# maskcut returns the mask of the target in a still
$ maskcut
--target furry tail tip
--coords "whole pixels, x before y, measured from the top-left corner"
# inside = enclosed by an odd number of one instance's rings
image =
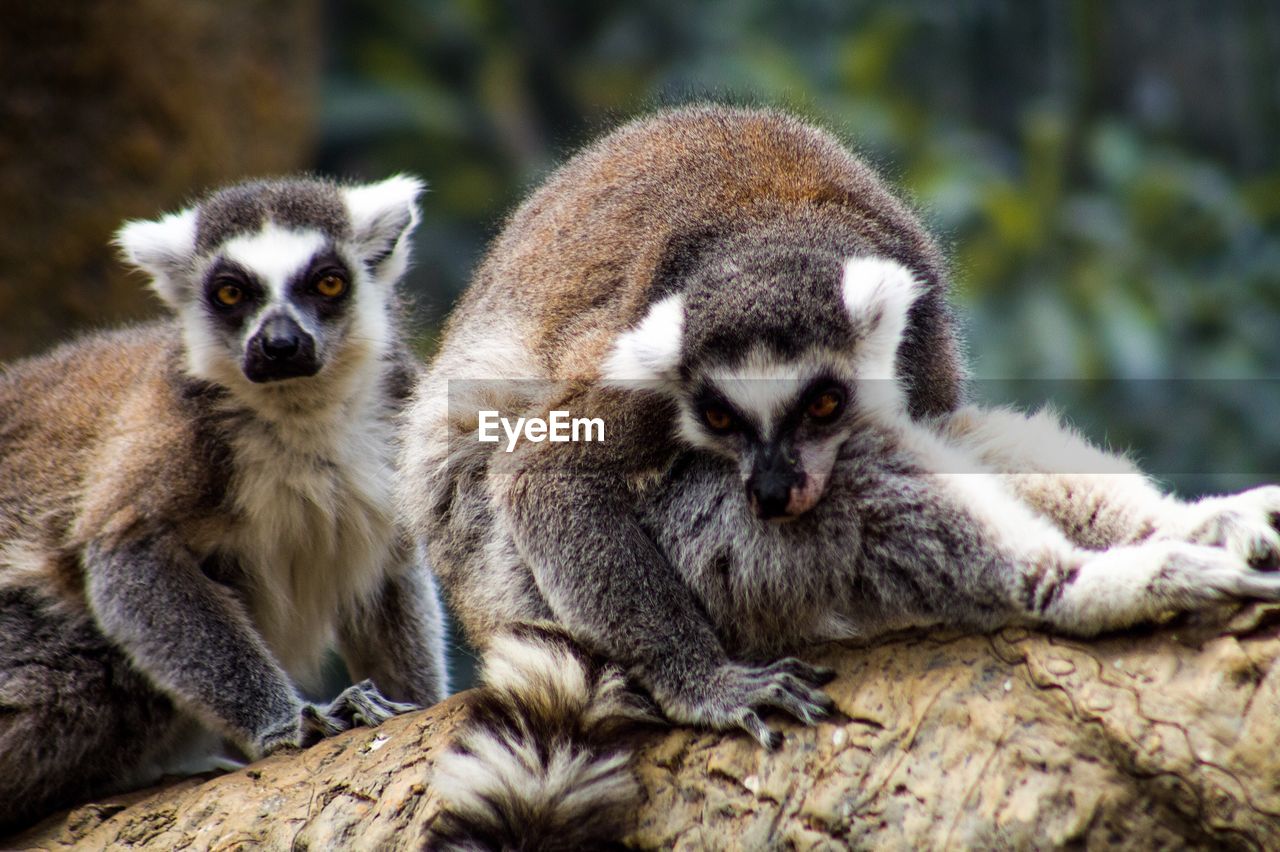
[[[542,852],[615,848],[642,795],[631,769],[626,733],[639,724],[659,721],[646,700],[631,687],[621,669],[592,655],[556,625],[525,623],[497,637],[484,652],[482,686],[473,693],[467,718],[452,748],[436,764],[432,785],[447,804],[427,832],[428,850],[522,850]]]

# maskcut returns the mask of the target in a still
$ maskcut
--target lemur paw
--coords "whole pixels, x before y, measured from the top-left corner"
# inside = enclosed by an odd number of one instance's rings
[[[1280,565],[1280,486],[1267,486],[1228,496],[1207,498],[1192,504],[1181,506],[1173,523],[1159,532],[1160,537],[1223,548],[1258,569],[1276,570]]]
[[[1175,541],[1157,541],[1131,548],[1121,548],[1103,553],[1101,560],[1128,554],[1126,567],[1116,566],[1117,575],[1130,570],[1134,579],[1143,578],[1149,591],[1164,602],[1185,606],[1234,598],[1247,599],[1280,600],[1280,573],[1257,571],[1231,551],[1219,547]]]
[[[417,705],[391,701],[383,696],[371,681],[365,680],[346,689],[326,707],[322,708],[309,704],[303,706],[301,714],[301,735],[302,745],[309,746],[322,739],[336,735],[361,725],[375,727],[397,715],[419,709]]]
[[[1075,571],[1068,573],[1056,587],[1043,613],[1050,625],[1085,637],[1159,618],[1174,612],[1196,610],[1218,603],[1245,599],[1280,600],[1280,572],[1259,572],[1224,548],[1171,540],[1157,540],[1088,554]]]
[[[834,702],[820,687],[832,680],[835,674],[832,670],[813,666],[793,658],[786,658],[764,667],[733,663],[722,666],[708,679],[685,691],[683,696],[664,702],[664,712],[674,721],[703,725],[716,730],[743,729],[767,749],[774,749],[781,743],[781,736],[764,723],[759,714],[772,710],[781,710],[809,726],[829,716],[834,709]]]

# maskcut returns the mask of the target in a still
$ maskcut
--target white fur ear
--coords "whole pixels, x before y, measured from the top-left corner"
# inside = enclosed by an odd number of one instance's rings
[[[176,308],[183,301],[181,291],[183,274],[190,272],[195,249],[197,211],[194,207],[156,220],[137,220],[126,222],[117,232],[115,240],[128,262],[149,274],[152,279],[152,288],[171,307]]]
[[[425,184],[415,177],[400,174],[379,182],[348,187],[342,190],[352,221],[354,240],[358,251],[379,278],[392,281],[397,280],[407,268],[410,253],[407,237],[418,224],[420,216],[416,200],[425,188]]]
[[[674,294],[652,305],[642,321],[634,328],[621,334],[615,341],[603,367],[603,377],[607,384],[623,387],[658,387],[675,380],[680,355],[684,320],[684,303],[681,294]]]
[[[924,291],[908,269],[895,261],[874,257],[857,257],[845,261],[842,283],[842,297],[858,336],[860,376],[870,379],[894,379],[897,351],[907,324],[908,310]]]

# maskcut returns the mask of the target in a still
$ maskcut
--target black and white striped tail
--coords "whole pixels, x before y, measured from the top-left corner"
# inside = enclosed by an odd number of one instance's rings
[[[428,850],[575,850],[607,848],[616,845],[640,799],[640,789],[632,772],[627,733],[639,723],[658,721],[647,701],[634,690],[619,667],[595,657],[554,624],[524,624],[491,641],[483,661],[482,686],[473,692],[468,715],[452,749],[436,763],[433,786],[447,804],[428,831]]]

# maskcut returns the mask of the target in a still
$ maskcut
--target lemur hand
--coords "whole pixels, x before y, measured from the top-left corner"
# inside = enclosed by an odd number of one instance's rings
[[[302,707],[302,746],[309,746],[320,740],[343,732],[360,725],[375,727],[397,715],[420,709],[416,704],[394,702],[384,697],[370,680],[365,680],[346,689],[326,707],[322,708],[309,704]]]
[[[1169,522],[1160,524],[1155,538],[1177,540],[1223,548],[1257,569],[1270,570],[1280,568],[1280,486],[1264,486],[1230,496],[1204,498],[1198,502],[1179,505]]]
[[[289,723],[261,737],[257,750],[259,754],[266,755],[285,747],[308,747],[323,739],[333,736],[361,725],[375,727],[394,716],[420,709],[418,705],[392,701],[383,696],[371,681],[366,680],[345,690],[324,708],[309,703],[302,705],[300,713]]]
[[[813,666],[794,658],[786,658],[764,667],[727,662],[704,681],[687,685],[676,694],[659,698],[664,713],[673,721],[703,725],[716,730],[743,729],[767,749],[774,749],[781,743],[781,736],[764,723],[759,714],[777,708],[810,726],[830,715],[835,706],[833,700],[819,688],[832,680],[836,674],[832,670]]]

